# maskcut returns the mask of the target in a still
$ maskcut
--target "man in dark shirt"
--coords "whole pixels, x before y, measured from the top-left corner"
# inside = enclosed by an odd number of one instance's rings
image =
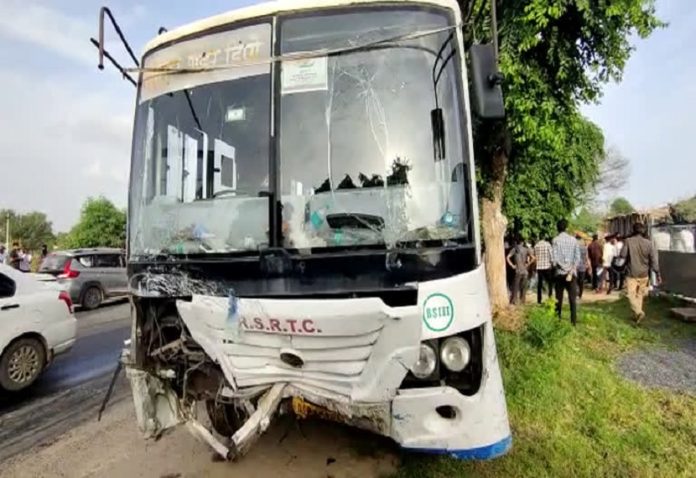
[[[576,234],[575,238],[576,238],[578,245],[580,249],[580,257],[576,269],[576,276],[578,287],[578,299],[582,299],[585,286],[586,275],[589,262],[588,246],[585,243],[580,234]]]
[[[519,299],[524,305],[526,300],[526,296],[529,273],[529,266],[534,260],[529,248],[525,246],[524,241],[518,237],[515,247],[507,254],[507,262],[510,267],[514,269],[515,273],[512,289],[512,303],[517,304]]]
[[[20,268],[21,259],[20,254],[19,243],[14,241],[11,251],[9,255],[9,265],[16,269]]]
[[[571,322],[574,327],[577,322],[577,264],[580,262],[581,254],[580,246],[575,238],[566,232],[568,225],[567,220],[562,219],[557,222],[557,229],[559,233],[552,241],[553,260],[555,273],[556,307],[557,314],[560,320],[562,310],[564,291],[567,291],[571,317]]]
[[[643,309],[643,300],[648,291],[649,279],[649,275],[651,271],[655,272],[658,284],[660,283],[661,279],[659,272],[657,253],[650,240],[644,237],[645,231],[645,226],[639,222],[633,225],[633,235],[629,238],[625,240],[620,255],[625,261],[627,294],[636,322],[639,323],[645,316]]]
[[[603,249],[598,239],[598,235],[594,234],[591,242],[588,247],[588,255],[591,267],[592,287],[596,293],[599,289],[600,278],[599,271],[602,265],[603,253]]]

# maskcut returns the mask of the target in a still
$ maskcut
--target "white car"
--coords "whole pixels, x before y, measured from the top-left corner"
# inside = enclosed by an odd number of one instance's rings
[[[30,274],[23,273],[6,265],[0,264],[0,388],[9,391],[17,391],[25,388],[32,384],[57,355],[69,351],[76,339],[76,320],[73,314],[72,302],[68,293],[55,283],[39,281]]]

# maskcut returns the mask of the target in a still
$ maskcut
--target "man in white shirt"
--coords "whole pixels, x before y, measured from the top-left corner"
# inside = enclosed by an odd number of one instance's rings
[[[4,245],[0,245],[0,264],[4,264],[6,259],[6,249]]]
[[[621,290],[624,288],[625,268],[617,267],[616,263],[613,264],[614,274],[614,288]],[[624,245],[624,239],[621,235],[617,234],[616,239],[616,258],[620,258]],[[613,260],[616,262],[616,259]]]
[[[20,271],[25,272],[30,272],[31,266],[32,255],[24,248],[20,254],[20,262],[19,267]]]
[[[618,255],[616,243],[617,243],[615,235],[610,235],[605,237],[605,242],[603,250],[603,258],[602,263],[604,271],[603,284],[606,284],[607,294],[611,293],[613,289],[615,281],[614,273],[612,267],[613,258]]]

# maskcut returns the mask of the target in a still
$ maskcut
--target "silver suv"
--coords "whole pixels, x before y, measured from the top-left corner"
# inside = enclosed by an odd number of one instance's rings
[[[93,248],[59,251],[49,254],[43,261],[38,272],[54,275],[69,293],[73,302],[89,310],[96,308],[107,298],[128,295],[128,285],[124,250],[119,249],[105,248]]]

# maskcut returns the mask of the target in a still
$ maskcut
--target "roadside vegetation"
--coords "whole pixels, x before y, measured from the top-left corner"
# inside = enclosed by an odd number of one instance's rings
[[[696,396],[672,391],[648,389],[621,377],[615,368],[616,357],[630,350],[643,347],[673,347],[676,340],[696,339],[696,324],[686,324],[669,317],[669,308],[675,305],[661,299],[648,302],[648,318],[640,328],[635,327],[629,317],[628,305],[625,300],[581,305],[579,325],[574,330],[566,321],[560,322],[554,317],[552,304],[529,307],[525,325],[517,332],[497,331],[497,346],[502,366],[513,438],[513,449],[504,457],[490,462],[463,462],[451,459],[416,456],[405,457],[397,477],[487,477],[632,476],[696,476]]]
[[[0,209],[0,244],[4,244],[7,249],[15,242],[32,253],[34,259],[31,270],[37,270],[40,264],[40,253],[42,245],[46,245],[48,250],[96,247],[125,247],[126,219],[126,211],[117,207],[105,197],[87,198],[83,204],[79,219],[70,231],[55,233],[52,223],[44,213],[36,211],[23,213],[8,209]]]

